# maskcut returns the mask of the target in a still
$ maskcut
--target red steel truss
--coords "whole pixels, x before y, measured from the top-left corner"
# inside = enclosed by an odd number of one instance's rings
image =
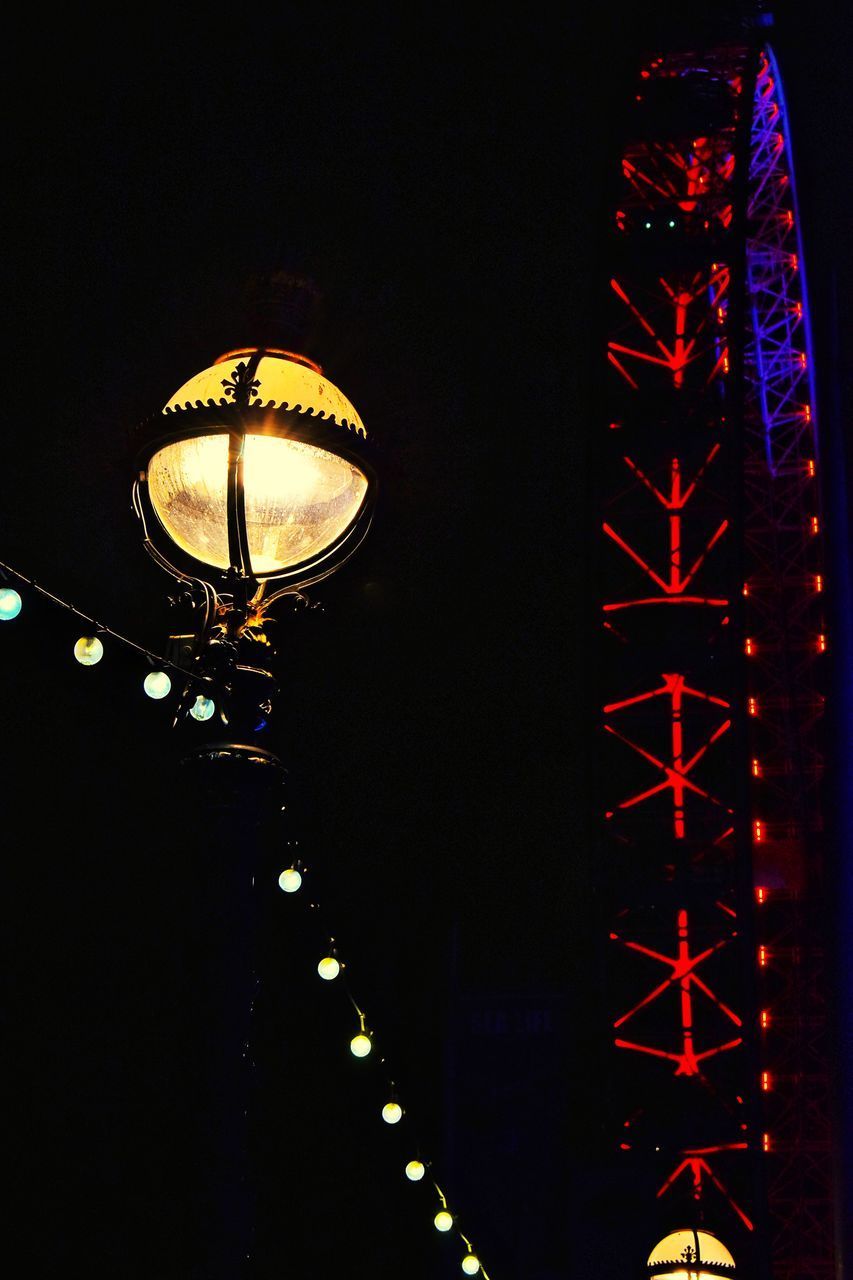
[[[745,649],[754,715],[750,720],[754,880],[758,890],[759,1016],[763,1042],[763,1134],[771,1214],[773,1275],[780,1280],[827,1280],[834,1275],[832,1126],[827,1061],[828,1026],[824,953],[825,915],[821,783],[824,767],[821,734],[828,641],[824,610],[825,577],[818,477],[819,461],[806,290],[784,101],[772,53],[764,50],[759,61],[751,136],[747,223],[747,286],[750,314],[745,351],[746,386],[744,432]]]
[[[825,1006],[819,927],[822,887],[820,794],[824,583],[816,428],[802,254],[782,97],[771,51],[744,43],[662,54],[640,69],[614,224],[608,351],[611,378],[603,459],[600,575],[602,623],[602,804],[612,944],[605,985],[611,1005],[610,1089],[621,1127],[615,1142],[628,1162],[625,1189],[646,1232],[702,1223],[723,1237],[747,1275],[776,1280],[829,1280],[834,1273],[833,1190]],[[633,1274],[637,1259],[625,1254],[625,1274]]]

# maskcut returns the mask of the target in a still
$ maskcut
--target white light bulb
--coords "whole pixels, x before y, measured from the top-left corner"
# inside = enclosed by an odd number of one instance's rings
[[[363,1033],[359,1033],[350,1041],[350,1048],[353,1055],[359,1058],[365,1058],[371,1051],[372,1046],[369,1036]]]
[[[425,1167],[421,1161],[417,1160],[413,1160],[406,1165],[405,1172],[408,1179],[412,1181],[419,1181],[424,1177],[425,1171]]]
[[[143,683],[144,692],[152,699],[158,700],[167,696],[171,689],[171,679],[167,673],[160,670],[148,672]]]
[[[214,714],[215,705],[213,701],[201,695],[197,695],[194,705],[190,709],[190,715],[198,721],[202,722],[207,720]]]
[[[5,587],[0,589],[0,621],[11,620],[18,616],[21,611],[22,603],[21,598],[18,592],[11,588]]]
[[[74,656],[81,665],[88,666],[94,665],[101,660],[104,651],[102,641],[96,636],[83,636],[78,639],[74,647]]]
[[[317,967],[320,977],[328,981],[334,980],[338,975],[340,971],[340,965],[337,959],[331,956],[325,956],[319,963]]]
[[[480,1269],[480,1263],[477,1257],[473,1254],[468,1253],[463,1259],[461,1265],[463,1272],[468,1275],[475,1275]]]
[[[281,889],[287,893],[294,893],[298,891],[302,883],[302,877],[299,871],[292,867],[282,871],[278,879],[278,882]]]
[[[402,1109],[398,1103],[393,1101],[387,1103],[382,1109],[382,1117],[385,1122],[392,1125],[398,1123],[403,1114]]]
[[[453,1217],[447,1210],[441,1210],[434,1216],[434,1226],[441,1232],[447,1232],[453,1227]]]

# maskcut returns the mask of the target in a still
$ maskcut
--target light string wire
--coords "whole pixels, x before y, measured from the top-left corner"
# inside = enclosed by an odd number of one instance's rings
[[[133,650],[158,667],[171,670],[190,680],[210,686],[211,678],[189,670],[170,659],[153,651],[111,628],[43,586],[39,582],[0,560],[0,580],[10,577],[74,616],[94,632],[107,635],[121,644]],[[429,1182],[436,1196],[440,1212],[449,1213],[452,1219],[452,1227],[467,1250],[462,1269],[467,1274],[478,1274],[485,1280],[491,1279],[467,1235],[460,1229],[456,1214],[449,1210],[446,1194],[430,1174]],[[364,1057],[371,1057],[373,1032],[368,1023],[366,1014],[354,997],[345,974],[347,966],[346,962],[338,962],[340,966],[332,980],[341,980],[348,999],[358,1019],[359,1029],[357,1035],[366,1037],[371,1047]],[[431,1160],[421,1157],[421,1148],[409,1111],[400,1101],[396,1081],[386,1073],[387,1100],[397,1103],[401,1110],[400,1120],[405,1116],[414,1135],[413,1154],[426,1171],[431,1168]],[[283,878],[289,873],[297,873],[299,881],[295,888],[301,887],[301,877],[308,874],[308,869],[300,857],[283,871],[278,882],[284,889]],[[337,958],[335,935],[323,930],[322,935],[328,944],[323,959]],[[312,901],[308,906],[318,912],[319,904]],[[385,1058],[379,1057],[380,1066],[385,1065]],[[423,1181],[425,1174],[412,1181]]]
[[[303,856],[292,858],[282,870],[278,883],[286,897],[299,897],[307,900],[307,910],[318,925],[318,951],[324,947],[320,965],[324,959],[335,958],[341,967],[329,981],[340,984],[358,1019],[358,1029],[353,1037],[366,1036],[372,1042],[374,1031],[363,1008],[355,998],[346,974],[348,965],[345,959],[339,959],[336,935],[321,924],[322,909],[313,891],[308,893],[302,892],[305,880],[312,876]],[[489,1274],[469,1238],[460,1227],[456,1214],[450,1210],[445,1192],[430,1172],[429,1183],[436,1197],[434,1219],[440,1212],[449,1213],[453,1223],[440,1233],[447,1234],[453,1229],[467,1251],[462,1268],[466,1274],[477,1274],[484,1280],[490,1280]],[[394,1126],[405,1117],[411,1134],[412,1159],[423,1165],[425,1171],[432,1169],[432,1163],[421,1146],[413,1120],[399,1093],[396,1080],[389,1074],[385,1058],[380,1056],[377,1061],[384,1071],[387,1100],[400,1106],[401,1114]],[[364,1061],[373,1057],[372,1048],[364,1056]],[[412,1181],[424,1181],[425,1174]]]
[[[0,561],[0,576],[4,577],[9,576],[18,582],[25,585],[39,595],[72,614],[88,626],[92,632],[106,635],[147,658],[154,666],[164,669],[168,668],[187,679],[209,687],[213,684],[211,677],[187,669],[166,656],[149,649],[101,622],[92,615],[82,611],[74,605],[47,589],[38,582],[12,567],[4,562]]]

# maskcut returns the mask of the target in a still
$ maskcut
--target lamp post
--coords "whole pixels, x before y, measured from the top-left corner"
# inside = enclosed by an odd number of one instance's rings
[[[316,363],[289,344],[247,346],[227,352],[190,377],[140,429],[132,503],[142,528],[145,548],[179,585],[176,598],[190,607],[191,633],[170,638],[186,679],[173,724],[181,736],[182,789],[216,818],[206,824],[198,935],[191,944],[205,954],[200,966],[207,997],[192,1004],[202,1010],[197,1034],[202,1118],[198,1130],[199,1217],[193,1248],[203,1280],[232,1280],[244,1270],[252,1229],[247,1117],[251,1096],[251,1009],[256,987],[254,938],[258,916],[258,895],[268,884],[258,830],[279,806],[285,769],[277,753],[266,746],[278,685],[275,650],[267,629],[277,603],[283,609],[306,601],[304,589],[328,577],[354,553],[369,529],[377,485],[364,426],[356,409]],[[279,277],[279,294],[289,305],[307,282]]]

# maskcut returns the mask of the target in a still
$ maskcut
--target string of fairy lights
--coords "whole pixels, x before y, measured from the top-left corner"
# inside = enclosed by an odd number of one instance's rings
[[[145,695],[156,701],[166,698],[172,690],[171,672],[205,691],[197,694],[189,709],[190,716],[199,721],[207,721],[215,712],[215,702],[207,695],[211,690],[211,678],[204,673],[186,668],[168,657],[151,650],[109,627],[49,590],[41,584],[5,563],[0,561],[0,622],[15,620],[22,612],[23,600],[19,591],[7,583],[11,579],[68,612],[85,624],[85,629],[73,646],[73,656],[82,666],[94,666],[100,662],[105,653],[102,635],[132,650],[147,660],[149,669],[143,681]]]
[[[466,1275],[479,1275],[488,1280],[488,1274],[471,1241],[462,1229],[457,1214],[452,1210],[445,1192],[431,1174],[432,1163],[423,1153],[410,1116],[384,1058],[378,1055],[375,1031],[359,1001],[354,996],[347,974],[347,964],[338,954],[336,934],[319,927],[321,908],[311,887],[309,868],[301,858],[294,858],[280,871],[277,884],[286,898],[305,900],[318,923],[318,936],[316,972],[321,980],[342,983],[354,1017],[349,1028],[349,1050],[353,1057],[362,1061],[378,1059],[378,1066],[384,1076],[385,1099],[376,1118],[391,1127],[406,1123],[409,1133],[407,1141],[409,1158],[400,1172],[411,1182],[430,1186],[432,1219],[435,1230],[448,1237],[454,1232],[462,1247],[461,1268]]]
[[[431,1176],[432,1162],[421,1150],[409,1112],[383,1057],[375,1049],[376,1031],[350,988],[347,963],[339,957],[334,933],[321,929],[316,971],[321,981],[341,983],[354,1016],[350,1028],[349,1051],[356,1060],[377,1062],[385,1074],[385,1099],[376,1120],[392,1127],[404,1122],[409,1133],[409,1157],[400,1173],[410,1182],[431,1188],[431,1210],[434,1229],[449,1240],[455,1236],[460,1246],[460,1266],[464,1275],[490,1277],[439,1183]],[[143,681],[144,692],[155,701],[167,697],[173,687],[170,672],[205,688],[188,708],[188,714],[200,722],[211,718],[215,709],[209,678],[139,644],[86,613],[12,567],[0,561],[0,623],[14,621],[22,612],[24,601],[19,591],[8,583],[11,579],[77,617],[85,628],[73,647],[73,655],[82,666],[94,666],[104,657],[103,635],[143,656],[150,668]],[[277,877],[278,887],[286,899],[307,901],[318,922],[322,912],[313,890],[308,891],[311,880],[309,868],[301,857],[289,858]]]

